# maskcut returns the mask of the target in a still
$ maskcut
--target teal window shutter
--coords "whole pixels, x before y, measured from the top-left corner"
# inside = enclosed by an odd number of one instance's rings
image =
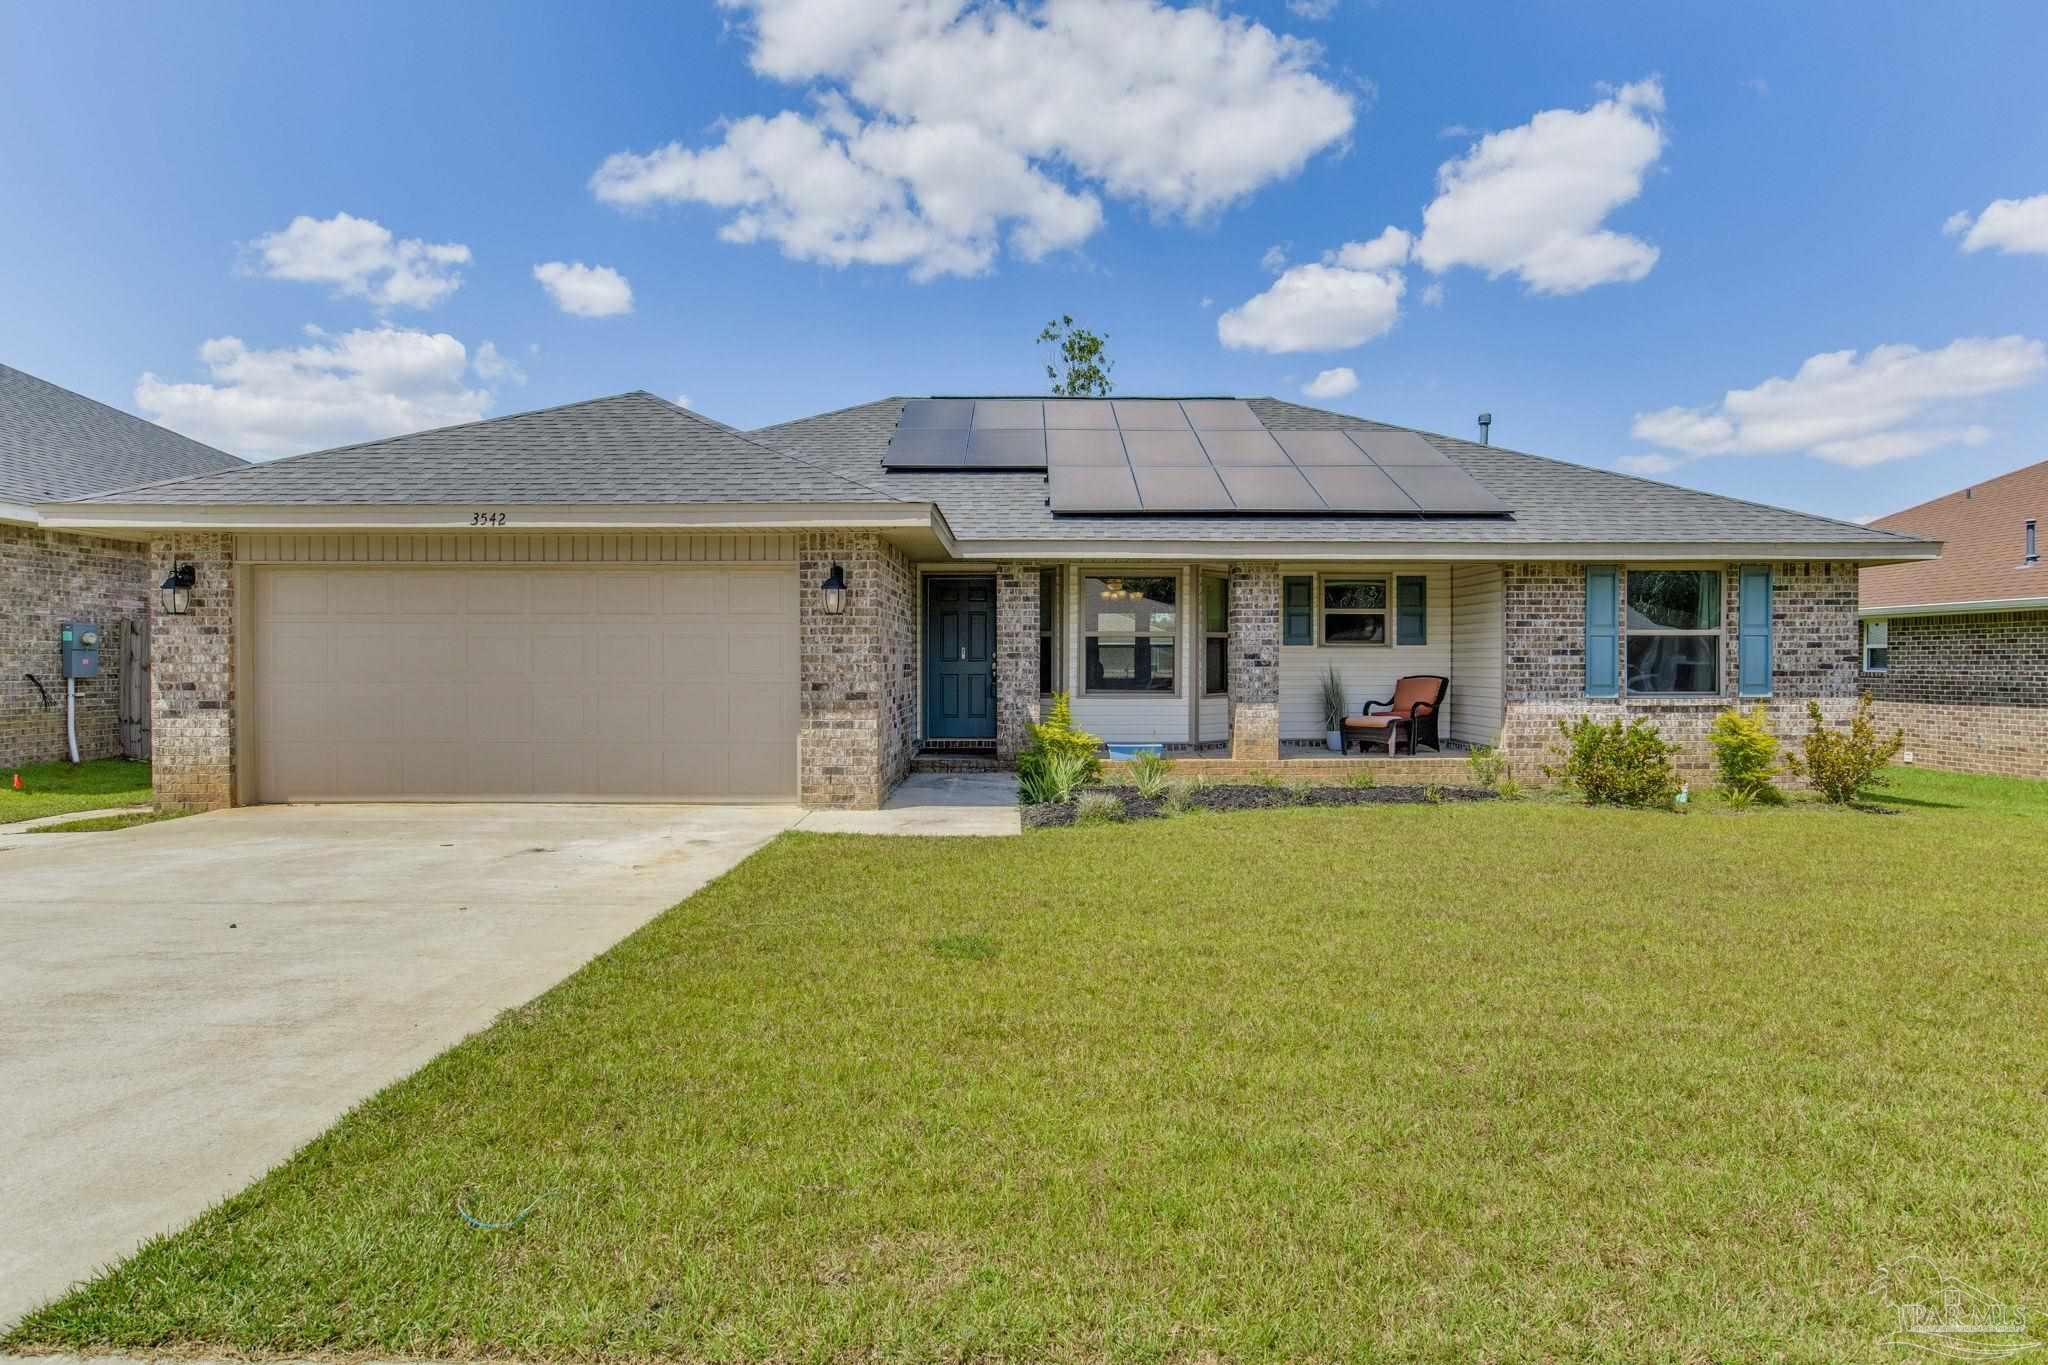
[[[1283,630],[1282,643],[1286,645],[1314,645],[1314,578],[1305,576],[1299,577],[1290,576],[1283,579]]]
[[[1618,697],[1618,573],[1616,567],[1588,565],[1586,570],[1585,655],[1585,693],[1593,697]]]
[[[1769,565],[1758,564],[1741,566],[1738,608],[1739,622],[1739,690],[1742,696],[1770,696],[1772,689],[1772,651],[1771,628],[1772,602],[1771,570]]]
[[[1427,643],[1426,622],[1427,607],[1426,592],[1427,578],[1416,576],[1402,576],[1397,579],[1397,608],[1396,641],[1397,645],[1422,645]]]

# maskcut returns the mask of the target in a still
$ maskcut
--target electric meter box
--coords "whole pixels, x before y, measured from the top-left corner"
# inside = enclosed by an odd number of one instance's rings
[[[63,622],[60,627],[60,642],[62,669],[61,676],[68,678],[89,678],[98,676],[100,633],[96,625],[80,622]]]

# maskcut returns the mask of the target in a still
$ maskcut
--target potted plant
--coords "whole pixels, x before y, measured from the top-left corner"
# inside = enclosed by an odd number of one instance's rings
[[[1328,671],[1322,684],[1321,699],[1326,725],[1326,744],[1330,751],[1341,753],[1343,749],[1343,723],[1347,710],[1342,679],[1333,665]]]

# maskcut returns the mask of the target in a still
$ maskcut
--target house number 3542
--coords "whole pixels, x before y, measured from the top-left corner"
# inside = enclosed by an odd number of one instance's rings
[[[485,526],[500,527],[508,524],[508,515],[501,511],[476,511],[472,513],[471,526]]]

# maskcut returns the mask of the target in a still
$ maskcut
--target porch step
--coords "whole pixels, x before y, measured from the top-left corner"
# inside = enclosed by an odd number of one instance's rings
[[[1010,771],[1012,765],[1003,762],[988,751],[927,749],[919,752],[912,757],[909,767],[911,773],[977,773]]]

